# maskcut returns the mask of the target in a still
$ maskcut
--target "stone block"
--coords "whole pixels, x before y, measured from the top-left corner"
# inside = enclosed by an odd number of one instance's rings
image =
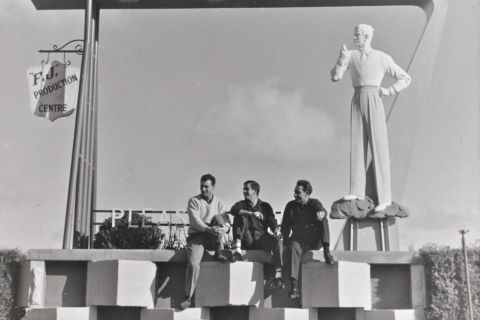
[[[302,264],[301,294],[302,304],[303,308],[319,307],[324,308],[363,308],[367,310],[371,310],[371,295],[370,272],[370,267],[367,263],[339,261],[333,266],[317,262]]]
[[[29,310],[26,315],[26,320],[97,320],[97,312],[95,307],[60,307],[58,308],[37,308]]]
[[[316,309],[309,309],[287,308],[250,308],[248,320],[316,320],[318,317]]]
[[[425,273],[425,269],[424,265],[419,264],[415,264],[410,266],[411,282],[411,300],[413,308],[426,308],[426,290]]]
[[[424,320],[425,318],[423,309],[390,309],[386,310],[378,310],[364,311],[364,316],[363,320]]]
[[[87,285],[86,302],[88,306],[132,306],[153,308],[154,304],[155,290],[156,265],[149,261],[116,260],[110,261],[93,261],[88,263],[87,278]]]
[[[140,319],[143,320],[210,320],[210,312],[208,308],[190,308],[185,310],[165,309],[142,309]]]
[[[256,262],[240,262],[230,263],[208,262],[202,262],[200,269],[200,273],[195,295],[195,303],[197,307],[222,306],[239,306],[243,305],[256,306],[263,304],[264,293],[263,276],[263,264]]]
[[[36,308],[45,306],[46,278],[46,270],[44,261],[33,261],[27,260],[21,262],[20,265],[19,279],[17,295],[17,305],[21,307],[27,307]]]

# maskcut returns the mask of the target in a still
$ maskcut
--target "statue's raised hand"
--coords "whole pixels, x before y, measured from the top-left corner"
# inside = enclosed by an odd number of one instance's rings
[[[340,52],[340,60],[344,61],[348,60],[350,54],[348,48],[347,50],[347,46],[344,44],[343,44],[341,49]]]

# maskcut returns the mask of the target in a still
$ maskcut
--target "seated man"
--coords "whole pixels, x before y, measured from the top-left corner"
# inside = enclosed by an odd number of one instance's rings
[[[200,182],[201,193],[189,199],[187,209],[190,226],[188,230],[187,249],[187,263],[185,289],[186,299],[180,305],[181,309],[189,308],[192,304],[192,297],[194,293],[200,270],[200,264],[205,248],[208,250],[215,250],[215,256],[217,260],[223,262],[228,261],[222,253],[224,242],[224,235],[228,232],[230,225],[223,201],[214,195],[213,191],[215,187],[216,180],[214,176],[207,174],[201,177]]]
[[[282,276],[282,268],[283,264],[282,257],[283,248],[282,237],[272,208],[269,203],[263,201],[258,198],[260,187],[256,181],[249,180],[244,183],[243,192],[245,200],[239,201],[231,208],[230,213],[234,216],[233,227],[233,237],[235,244],[234,258],[237,260],[242,260],[242,248],[248,250],[263,250],[273,254],[273,264],[275,268],[275,272],[273,285],[271,280],[267,280],[266,284],[272,284],[272,286],[284,287]],[[268,227],[275,234],[273,235],[268,232]]]
[[[281,230],[283,236],[288,244],[288,258],[291,268],[291,278],[292,288],[290,292],[290,299],[299,298],[298,280],[301,258],[302,254],[306,251],[319,249],[320,243],[323,245],[325,261],[328,264],[334,264],[334,260],[330,253],[329,246],[329,227],[326,215],[326,211],[319,200],[310,197],[312,190],[310,182],[303,180],[298,180],[294,192],[294,196],[295,200],[289,202],[286,206],[283,216]]]

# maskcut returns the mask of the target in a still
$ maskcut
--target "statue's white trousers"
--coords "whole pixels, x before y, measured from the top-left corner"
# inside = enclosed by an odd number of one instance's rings
[[[385,113],[382,100],[379,95],[379,88],[372,86],[355,87],[355,93],[352,99],[351,110],[350,169],[350,193],[357,196],[364,197],[366,188],[366,171],[368,167],[368,150],[370,150],[375,178],[376,188],[379,203],[391,202],[391,188],[390,161],[387,132]]]

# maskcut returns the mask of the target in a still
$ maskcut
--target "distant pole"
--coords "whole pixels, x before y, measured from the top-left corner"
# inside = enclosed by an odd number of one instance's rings
[[[459,230],[459,232],[462,236],[462,245],[464,258],[465,272],[466,279],[467,285],[468,306],[469,308],[469,320],[473,320],[473,313],[471,297],[471,291],[469,277],[468,261],[466,244],[465,241],[465,234],[469,232],[469,230],[461,229],[463,230]]]

